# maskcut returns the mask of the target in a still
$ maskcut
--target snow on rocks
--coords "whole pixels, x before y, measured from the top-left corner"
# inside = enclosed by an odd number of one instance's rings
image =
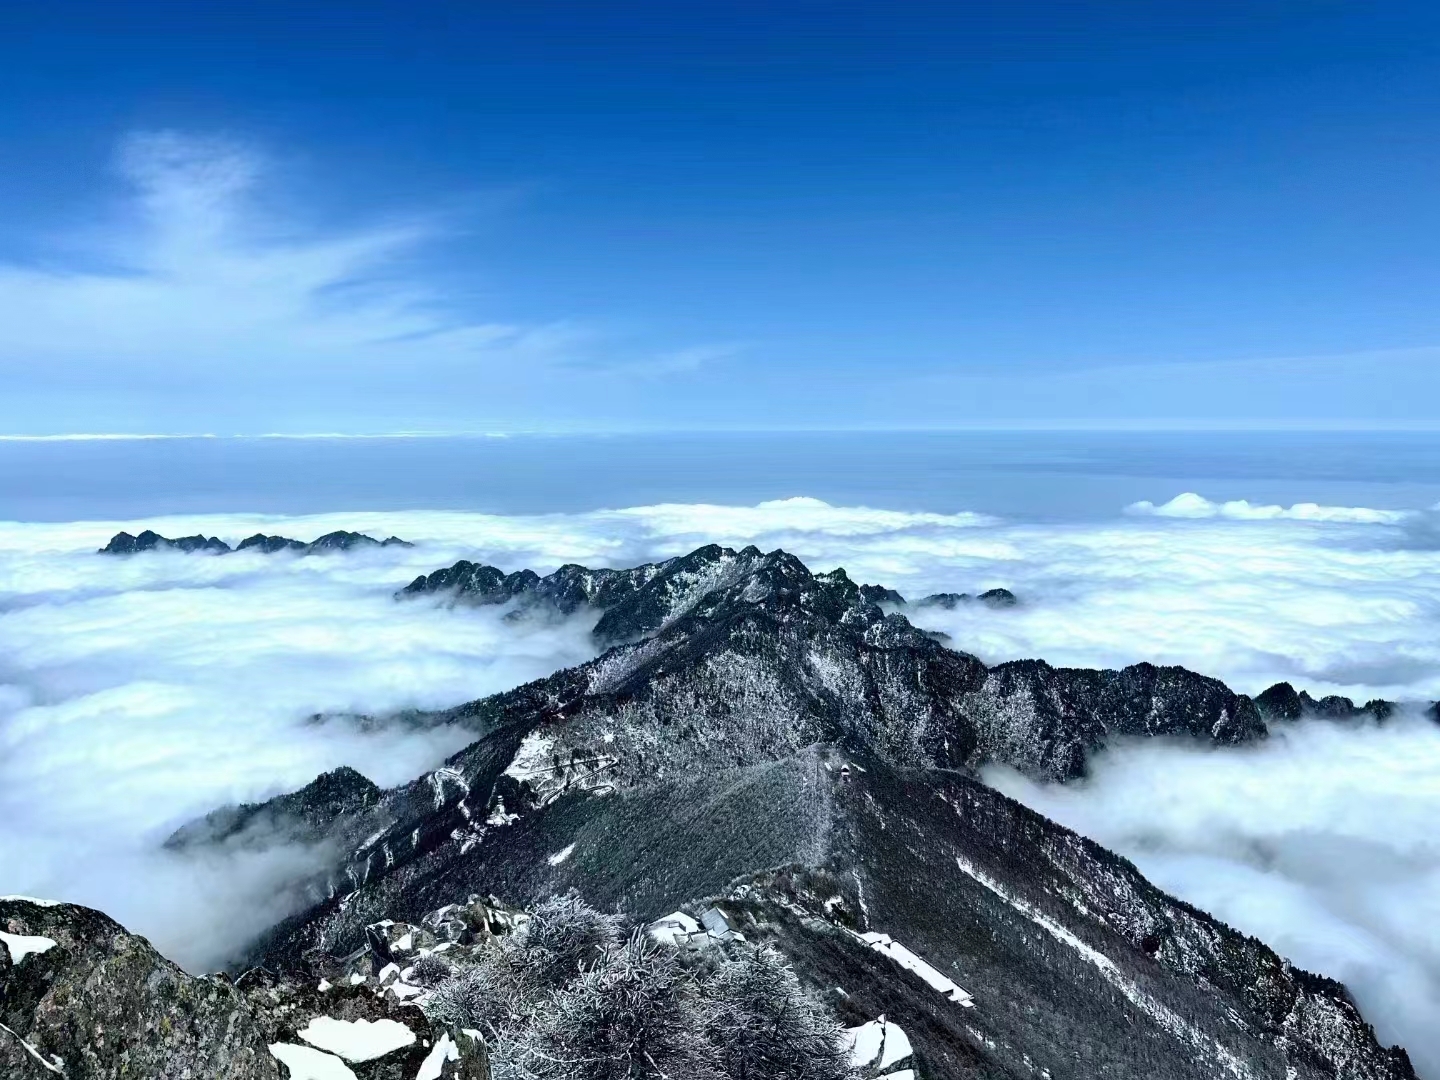
[[[912,1056],[913,1049],[907,1035],[899,1025],[889,1021],[882,1015],[877,1019],[845,1031],[844,1037],[849,1048],[852,1065],[857,1069],[886,1069],[903,1062]]]
[[[312,1048],[296,1044],[276,1043],[269,1046],[270,1054],[287,1067],[290,1080],[358,1080],[355,1073],[338,1057]]]
[[[856,937],[872,949],[888,957],[900,966],[915,973],[929,985],[950,1000],[966,1008],[974,1007],[974,997],[947,976],[886,934],[871,932],[860,934],[850,931]]]
[[[510,764],[503,773],[521,782],[549,774],[553,770],[552,753],[552,740],[539,732],[534,730],[524,737]]]
[[[557,866],[566,861],[575,850],[576,845],[572,843],[561,850],[549,856],[547,860],[550,866]]]
[[[65,1072],[62,1059],[56,1056],[53,1061],[48,1061],[35,1046],[4,1024],[0,1024],[0,1029],[14,1037],[27,1054],[40,1065],[48,1071],[63,1076]]]
[[[0,932],[0,941],[9,953],[13,963],[18,965],[28,956],[34,954],[42,954],[57,945],[55,940],[42,936],[20,935]]]
[[[416,1080],[440,1080],[446,1061],[460,1061],[460,1052],[458,1047],[448,1034],[442,1034],[422,1063],[416,1075]]]
[[[414,1032],[407,1026],[391,1019],[345,1021],[326,1016],[316,1016],[299,1034],[300,1038],[313,1046],[339,1056],[352,1063],[358,1063],[375,1059],[413,1044],[417,1040]]]

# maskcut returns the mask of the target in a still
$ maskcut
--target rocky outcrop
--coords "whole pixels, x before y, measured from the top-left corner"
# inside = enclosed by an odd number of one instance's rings
[[[234,548],[234,552],[250,550],[268,554],[285,551],[301,554],[309,554],[369,547],[413,546],[408,542],[393,536],[381,541],[364,534],[346,531],[334,531],[307,543],[276,535],[255,534],[243,540]],[[122,531],[116,534],[98,553],[116,555],[126,555],[155,550],[173,550],[189,553],[228,554],[233,552],[228,544],[216,537],[207,538],[199,535],[175,539],[166,538],[150,530],[144,530],[138,537]]]
[[[1392,716],[1398,707],[1395,703],[1381,699],[1374,699],[1358,707],[1350,698],[1334,695],[1316,699],[1304,691],[1297,692],[1289,682],[1281,682],[1270,687],[1255,698],[1255,703],[1263,718],[1270,723],[1292,722],[1307,716],[1332,720],[1353,720],[1366,718],[1381,722]]]
[[[767,555],[752,546],[737,551],[712,544],[677,558],[623,570],[589,568],[570,563],[543,577],[528,569],[506,573],[493,566],[463,560],[428,575],[421,575],[396,594],[398,599],[440,594],[455,602],[482,605],[515,604],[514,617],[538,615],[569,616],[584,608],[604,612],[595,636],[605,643],[632,640],[653,632],[684,613],[699,600],[738,581],[764,575],[767,564],[783,551]],[[994,607],[1012,606],[1017,600],[1007,589],[993,589],[973,598],[965,594],[935,594],[916,605],[953,607],[973,600]],[[867,604],[904,608],[908,603],[898,591],[878,585],[864,584],[855,588],[856,597]],[[839,571],[847,586],[850,579]]]
[[[186,553],[225,554],[231,551],[228,544],[216,537],[207,538],[200,534],[176,539],[166,538],[150,530],[144,530],[137,537],[123,531],[116,534],[98,553],[114,555],[126,555],[155,550],[174,550]]]
[[[435,1057],[431,1080],[478,1080],[482,1075],[472,1041],[433,1024],[374,977],[336,983],[287,980],[257,968],[233,981],[224,975],[190,977],[102,913],[73,905],[9,898],[0,900],[0,1069],[6,1079],[167,1080],[184,1077],[235,1080],[275,1080],[303,1075],[348,1080],[415,1080],[427,1058]],[[442,1039],[455,1053],[434,1054]]]
[[[337,821],[356,818],[379,803],[382,790],[353,768],[341,767],[318,777],[304,788],[260,804],[247,804],[219,809],[173,833],[166,842],[165,847],[178,850],[200,844],[223,844],[251,846],[266,846],[276,843],[315,843],[331,835]]]
[[[969,603],[980,603],[992,608],[1005,608],[1014,606],[1019,602],[1012,592],[1003,588],[995,588],[973,596],[963,593],[942,593],[932,594],[915,602],[915,608],[939,607],[948,611]]]

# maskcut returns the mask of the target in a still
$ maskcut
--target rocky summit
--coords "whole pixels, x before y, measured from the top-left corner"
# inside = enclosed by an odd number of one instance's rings
[[[587,617],[603,654],[583,666],[427,718],[470,730],[475,740],[434,770],[387,791],[345,768],[268,803],[220,810],[172,837],[174,849],[217,852],[298,843],[336,854],[314,877],[294,883],[298,909],[236,961],[237,978],[185,976],[97,912],[14,900],[0,903],[9,956],[0,949],[0,1063],[27,1076],[295,1076],[696,1077],[1123,1078],[1404,1080],[1414,1075],[1403,1049],[1382,1047],[1341,984],[1298,970],[1266,946],[1154,888],[1130,863],[985,786],[976,768],[996,762],[1054,782],[1083,777],[1090,754],[1114,737],[1176,736],[1229,745],[1260,739],[1292,711],[1283,689],[1255,701],[1188,670],[1143,664],[1117,671],[1065,669],[1032,660],[989,666],[910,624],[898,593],[853,582],[843,570],[815,574],[791,554],[715,547],[625,571],[566,566],[547,577],[464,562],[415,580],[397,602],[507,604],[518,617]],[[760,1005],[778,1002],[816,1067],[804,1072],[793,1049],[760,1068],[732,1051],[780,1023]],[[577,1048],[593,1027],[609,1040],[644,1037],[655,1052],[625,1073],[598,1068],[607,1051]],[[390,1047],[359,1059],[358,1045]]]

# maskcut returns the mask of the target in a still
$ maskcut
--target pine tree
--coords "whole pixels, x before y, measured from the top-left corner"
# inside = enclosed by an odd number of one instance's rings
[[[706,1010],[707,1038],[716,1049],[730,1080],[840,1080],[852,1074],[839,1027],[820,1003],[804,992],[795,974],[779,953],[770,948],[752,948],[736,959],[724,961],[706,983],[703,993],[712,1006]]]

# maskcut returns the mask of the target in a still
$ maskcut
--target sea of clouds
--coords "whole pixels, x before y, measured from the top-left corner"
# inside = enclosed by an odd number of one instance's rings
[[[1007,586],[1021,598],[1018,608],[928,609],[914,618],[989,662],[1037,656],[1059,665],[1114,666],[1145,660],[1186,665],[1252,694],[1283,678],[1308,691],[1421,703],[1440,698],[1440,547],[1431,513],[1211,502],[1191,494],[1157,505],[1142,502],[1102,523],[1018,524],[972,514],[901,513],[794,499],[748,507],[677,505],[530,517],[434,512],[277,517],[242,515],[60,524],[0,523],[0,890],[99,906],[192,969],[215,965],[285,910],[284,884],[316,856],[294,848],[238,856],[182,857],[157,846],[174,827],[219,805],[296,789],[324,770],[348,763],[383,785],[410,779],[461,746],[462,732],[311,717],[445,707],[515,685],[593,656],[585,617],[556,625],[505,623],[502,611],[393,597],[412,578],[463,557],[545,572],[565,562],[620,566],[682,553],[707,542],[790,549],[818,571],[844,565],[857,580],[889,585],[909,596]],[[1134,859],[1156,882],[1280,948],[1297,963],[1347,980],[1384,1037],[1405,1042],[1427,1074],[1440,1077],[1440,1042],[1428,1021],[1440,1008],[1440,845],[1429,839],[1440,816],[1440,728],[1415,716],[1384,725],[1302,722],[1257,748],[1214,752],[1170,743],[1118,746],[1100,757],[1091,780],[1065,788],[1037,786],[1005,772],[991,778],[1006,791]],[[233,541],[258,530],[309,539],[338,527],[407,538],[417,546],[324,555],[96,555],[114,531],[146,527],[174,536],[202,531]]]

